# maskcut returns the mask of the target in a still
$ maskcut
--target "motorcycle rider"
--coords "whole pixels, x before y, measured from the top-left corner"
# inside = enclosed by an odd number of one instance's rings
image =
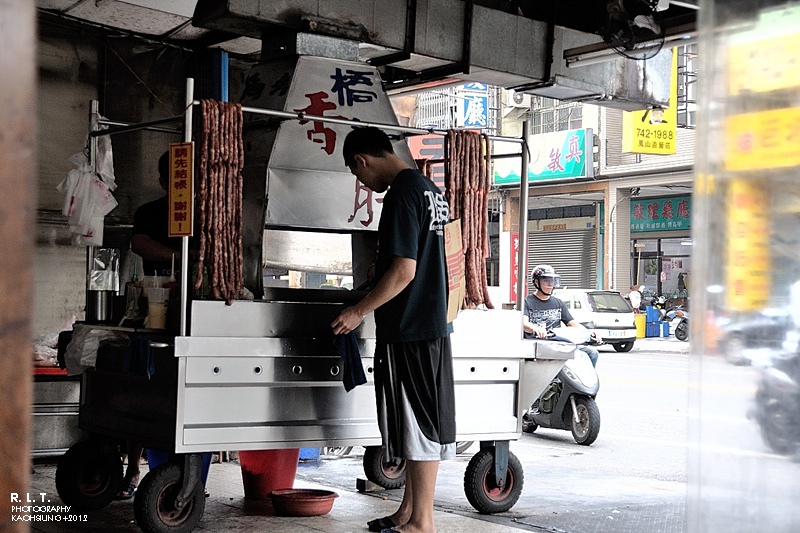
[[[560,285],[560,277],[552,266],[545,264],[541,264],[534,267],[531,273],[531,283],[534,287],[534,292],[525,298],[523,309],[523,326],[525,338],[554,339],[552,330],[557,327],[563,322],[566,326],[587,329],[574,319],[566,306],[559,298],[552,296],[552,290]],[[586,353],[595,367],[600,353],[591,346],[582,345],[578,348]],[[596,332],[592,332],[590,336],[594,342],[598,343],[602,340]]]

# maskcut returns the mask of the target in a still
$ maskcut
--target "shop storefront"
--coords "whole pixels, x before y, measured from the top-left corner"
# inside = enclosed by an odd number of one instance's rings
[[[689,296],[691,277],[691,263],[692,241],[690,236],[691,210],[691,198],[687,196],[654,198],[631,201],[630,229],[631,233],[631,278],[636,286],[645,285],[645,293],[661,295],[669,299],[671,304],[686,304]]]

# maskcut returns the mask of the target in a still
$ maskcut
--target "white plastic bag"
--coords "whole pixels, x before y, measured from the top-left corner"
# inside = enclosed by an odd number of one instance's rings
[[[76,153],[69,160],[78,167],[70,171],[65,179],[56,188],[65,195],[62,212],[68,219],[70,230],[75,236],[74,242],[79,245],[102,245],[103,233],[103,218],[115,208],[118,204],[107,184],[92,173],[88,159],[84,153]]]

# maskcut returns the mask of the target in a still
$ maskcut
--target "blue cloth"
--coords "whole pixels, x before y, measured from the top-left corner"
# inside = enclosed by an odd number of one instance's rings
[[[123,363],[123,370],[150,378],[155,372],[155,366],[150,339],[145,337],[138,336],[134,336],[130,341]]]
[[[347,334],[335,336],[334,343],[343,362],[343,382],[345,390],[348,392],[357,386],[367,382],[366,376],[364,372],[357,339],[354,331]]]

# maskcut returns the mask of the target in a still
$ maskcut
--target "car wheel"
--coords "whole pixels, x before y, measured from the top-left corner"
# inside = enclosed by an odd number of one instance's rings
[[[632,350],[634,343],[634,341],[628,341],[626,342],[614,343],[613,345],[614,349],[618,352],[628,352]]]

